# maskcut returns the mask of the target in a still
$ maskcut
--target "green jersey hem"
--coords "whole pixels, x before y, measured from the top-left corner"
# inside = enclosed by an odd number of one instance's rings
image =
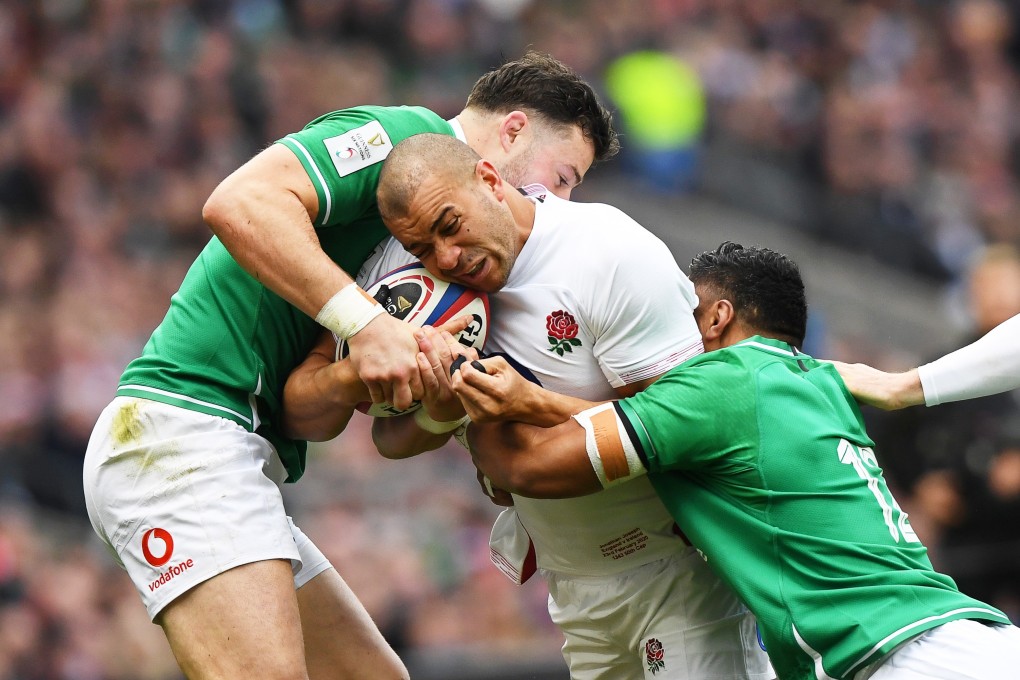
[[[139,385],[122,385],[117,389],[116,396],[126,396],[146,399],[213,416],[224,418],[232,421],[249,431],[254,431],[254,419],[230,408],[152,387]]]

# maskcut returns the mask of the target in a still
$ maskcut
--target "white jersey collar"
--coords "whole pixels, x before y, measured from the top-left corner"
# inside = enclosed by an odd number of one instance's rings
[[[456,117],[452,118],[447,121],[453,129],[454,134],[457,139],[465,143],[467,143],[466,135],[462,126],[462,125]]]

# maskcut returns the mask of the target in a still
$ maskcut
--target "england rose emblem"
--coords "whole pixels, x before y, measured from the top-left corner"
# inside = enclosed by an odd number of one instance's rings
[[[646,653],[646,660],[649,670],[653,675],[659,671],[664,669],[665,665],[664,660],[664,649],[662,643],[653,637],[647,640],[645,649]]]
[[[573,352],[572,347],[582,345],[581,341],[576,338],[579,328],[573,316],[566,311],[558,310],[547,316],[547,334],[551,346],[549,350],[556,352],[559,356],[563,356],[565,352]]]

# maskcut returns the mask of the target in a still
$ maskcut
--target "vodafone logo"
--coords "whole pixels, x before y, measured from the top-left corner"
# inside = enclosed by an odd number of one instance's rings
[[[152,528],[145,532],[142,538],[142,552],[145,559],[151,566],[158,569],[167,565],[173,556],[174,546],[173,536],[166,530],[161,528]],[[150,591],[154,591],[195,566],[193,558],[186,558],[176,564],[170,565],[153,581],[149,585]]]
[[[173,538],[169,532],[161,528],[152,528],[145,532],[142,538],[142,549],[143,555],[147,562],[154,567],[158,568],[166,564],[171,559],[174,546]]]

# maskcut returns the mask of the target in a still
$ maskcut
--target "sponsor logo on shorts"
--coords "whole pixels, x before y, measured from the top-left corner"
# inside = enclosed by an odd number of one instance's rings
[[[158,588],[172,580],[175,577],[194,566],[194,562],[191,557],[175,565],[172,565],[155,580],[149,584],[150,591],[154,592]]]
[[[164,567],[170,561],[173,555],[174,545],[173,537],[167,530],[157,527],[147,530],[142,536],[142,550],[145,560],[152,566],[156,568]],[[193,558],[188,558],[173,565],[171,565],[148,585],[151,593],[174,578],[194,566]]]
[[[142,536],[142,549],[143,555],[148,563],[154,567],[160,567],[169,562],[172,556],[174,545],[173,539],[171,535],[167,530],[160,528],[151,528]],[[153,538],[163,543],[161,548],[158,543],[153,544]],[[153,552],[154,548],[159,554]]]

